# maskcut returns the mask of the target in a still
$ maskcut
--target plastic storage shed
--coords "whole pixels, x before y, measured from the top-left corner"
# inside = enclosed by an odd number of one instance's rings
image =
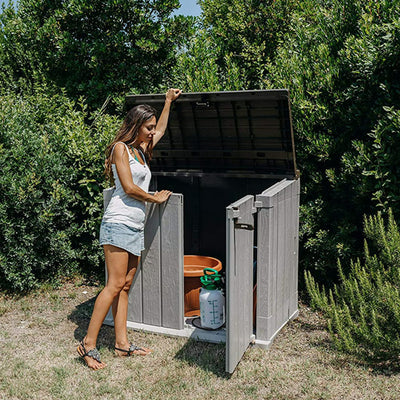
[[[296,164],[289,95],[287,90],[247,91],[203,93],[183,93],[172,105],[167,131],[153,152],[151,191],[166,189],[174,191],[167,203],[160,205],[148,204],[145,231],[145,248],[129,296],[128,327],[164,334],[191,337],[214,342],[226,341],[226,371],[232,373],[250,343],[268,347],[281,328],[298,313],[298,221],[300,182]],[[222,261],[226,277],[226,328],[213,332],[203,331],[185,322],[184,311],[184,277],[183,254],[196,254],[216,257]],[[150,104],[160,113],[164,104],[165,95],[128,95],[126,99],[127,109],[139,104]],[[256,279],[257,284],[256,320],[253,328],[253,287]],[[108,188],[103,195],[106,208],[112,191]],[[104,323],[113,324],[110,311]],[[256,265],[256,278],[252,274]]]

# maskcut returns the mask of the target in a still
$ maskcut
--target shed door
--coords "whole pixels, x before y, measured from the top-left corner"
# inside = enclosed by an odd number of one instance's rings
[[[158,204],[146,203],[145,237],[145,249],[142,253],[138,270],[136,274],[129,294],[128,321],[175,329],[183,329],[184,319],[184,303],[183,288],[184,284],[183,251],[183,196],[174,192],[166,203]]]
[[[300,180],[284,180],[272,186],[256,197],[256,205],[258,209],[257,256],[257,290],[256,339],[268,345],[284,325],[297,314],[298,292],[297,293],[298,269],[298,220]]]
[[[145,240],[145,250],[142,252],[139,267],[136,273],[129,293],[128,316],[128,323],[139,323],[181,330],[184,323],[184,297],[183,293],[184,281],[183,252],[183,195],[173,193],[167,202],[162,204],[146,203]],[[111,198],[114,188],[104,190],[104,208],[106,208]],[[112,323],[111,307],[105,319]]]
[[[226,371],[232,373],[242,357],[252,339],[252,310],[253,270],[253,254],[254,220],[253,214],[254,198],[253,196],[248,195],[227,207],[226,230],[227,239],[226,276],[227,280],[226,285],[226,325],[227,329],[226,350]]]

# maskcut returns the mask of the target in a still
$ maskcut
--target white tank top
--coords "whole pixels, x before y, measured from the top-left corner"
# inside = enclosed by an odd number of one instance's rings
[[[115,189],[103,217],[103,222],[117,223],[121,223],[140,230],[144,228],[145,212],[145,203],[130,196],[125,193],[120,182],[115,163],[112,164],[112,169],[115,185]],[[133,183],[144,191],[148,192],[151,176],[151,172],[146,162],[146,160],[144,166],[132,156],[126,144],[122,142],[117,142],[125,145],[128,152],[130,169],[132,175]],[[111,153],[111,158],[115,147],[115,144]],[[143,153],[141,152],[143,160],[145,160]]]

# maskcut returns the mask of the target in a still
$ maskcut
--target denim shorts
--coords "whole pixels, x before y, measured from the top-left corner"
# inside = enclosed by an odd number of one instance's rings
[[[135,229],[135,228],[119,223],[102,222],[100,229],[100,236],[99,240],[101,245],[109,244],[118,247],[127,251],[137,256],[141,256],[141,251],[144,250],[144,230]]]

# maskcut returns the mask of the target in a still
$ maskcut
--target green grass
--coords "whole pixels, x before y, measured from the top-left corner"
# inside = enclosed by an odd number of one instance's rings
[[[106,326],[102,327],[98,343],[103,360],[108,364],[106,369],[96,372],[89,370],[77,356],[76,345],[86,331],[98,286],[81,286],[70,283],[53,290],[41,291],[20,298],[0,295],[0,399],[69,399],[147,399],[156,400],[211,399],[216,400],[239,399],[306,400],[359,399],[400,399],[400,375],[398,371],[364,365],[344,355],[334,351],[323,320],[306,307],[301,306],[299,318],[291,322],[279,333],[270,350],[250,347],[232,376],[225,373],[224,345],[216,345],[178,338],[173,338],[141,332],[129,331],[129,337],[134,343],[152,348],[154,353],[145,357],[120,358],[113,356],[113,328]]]

